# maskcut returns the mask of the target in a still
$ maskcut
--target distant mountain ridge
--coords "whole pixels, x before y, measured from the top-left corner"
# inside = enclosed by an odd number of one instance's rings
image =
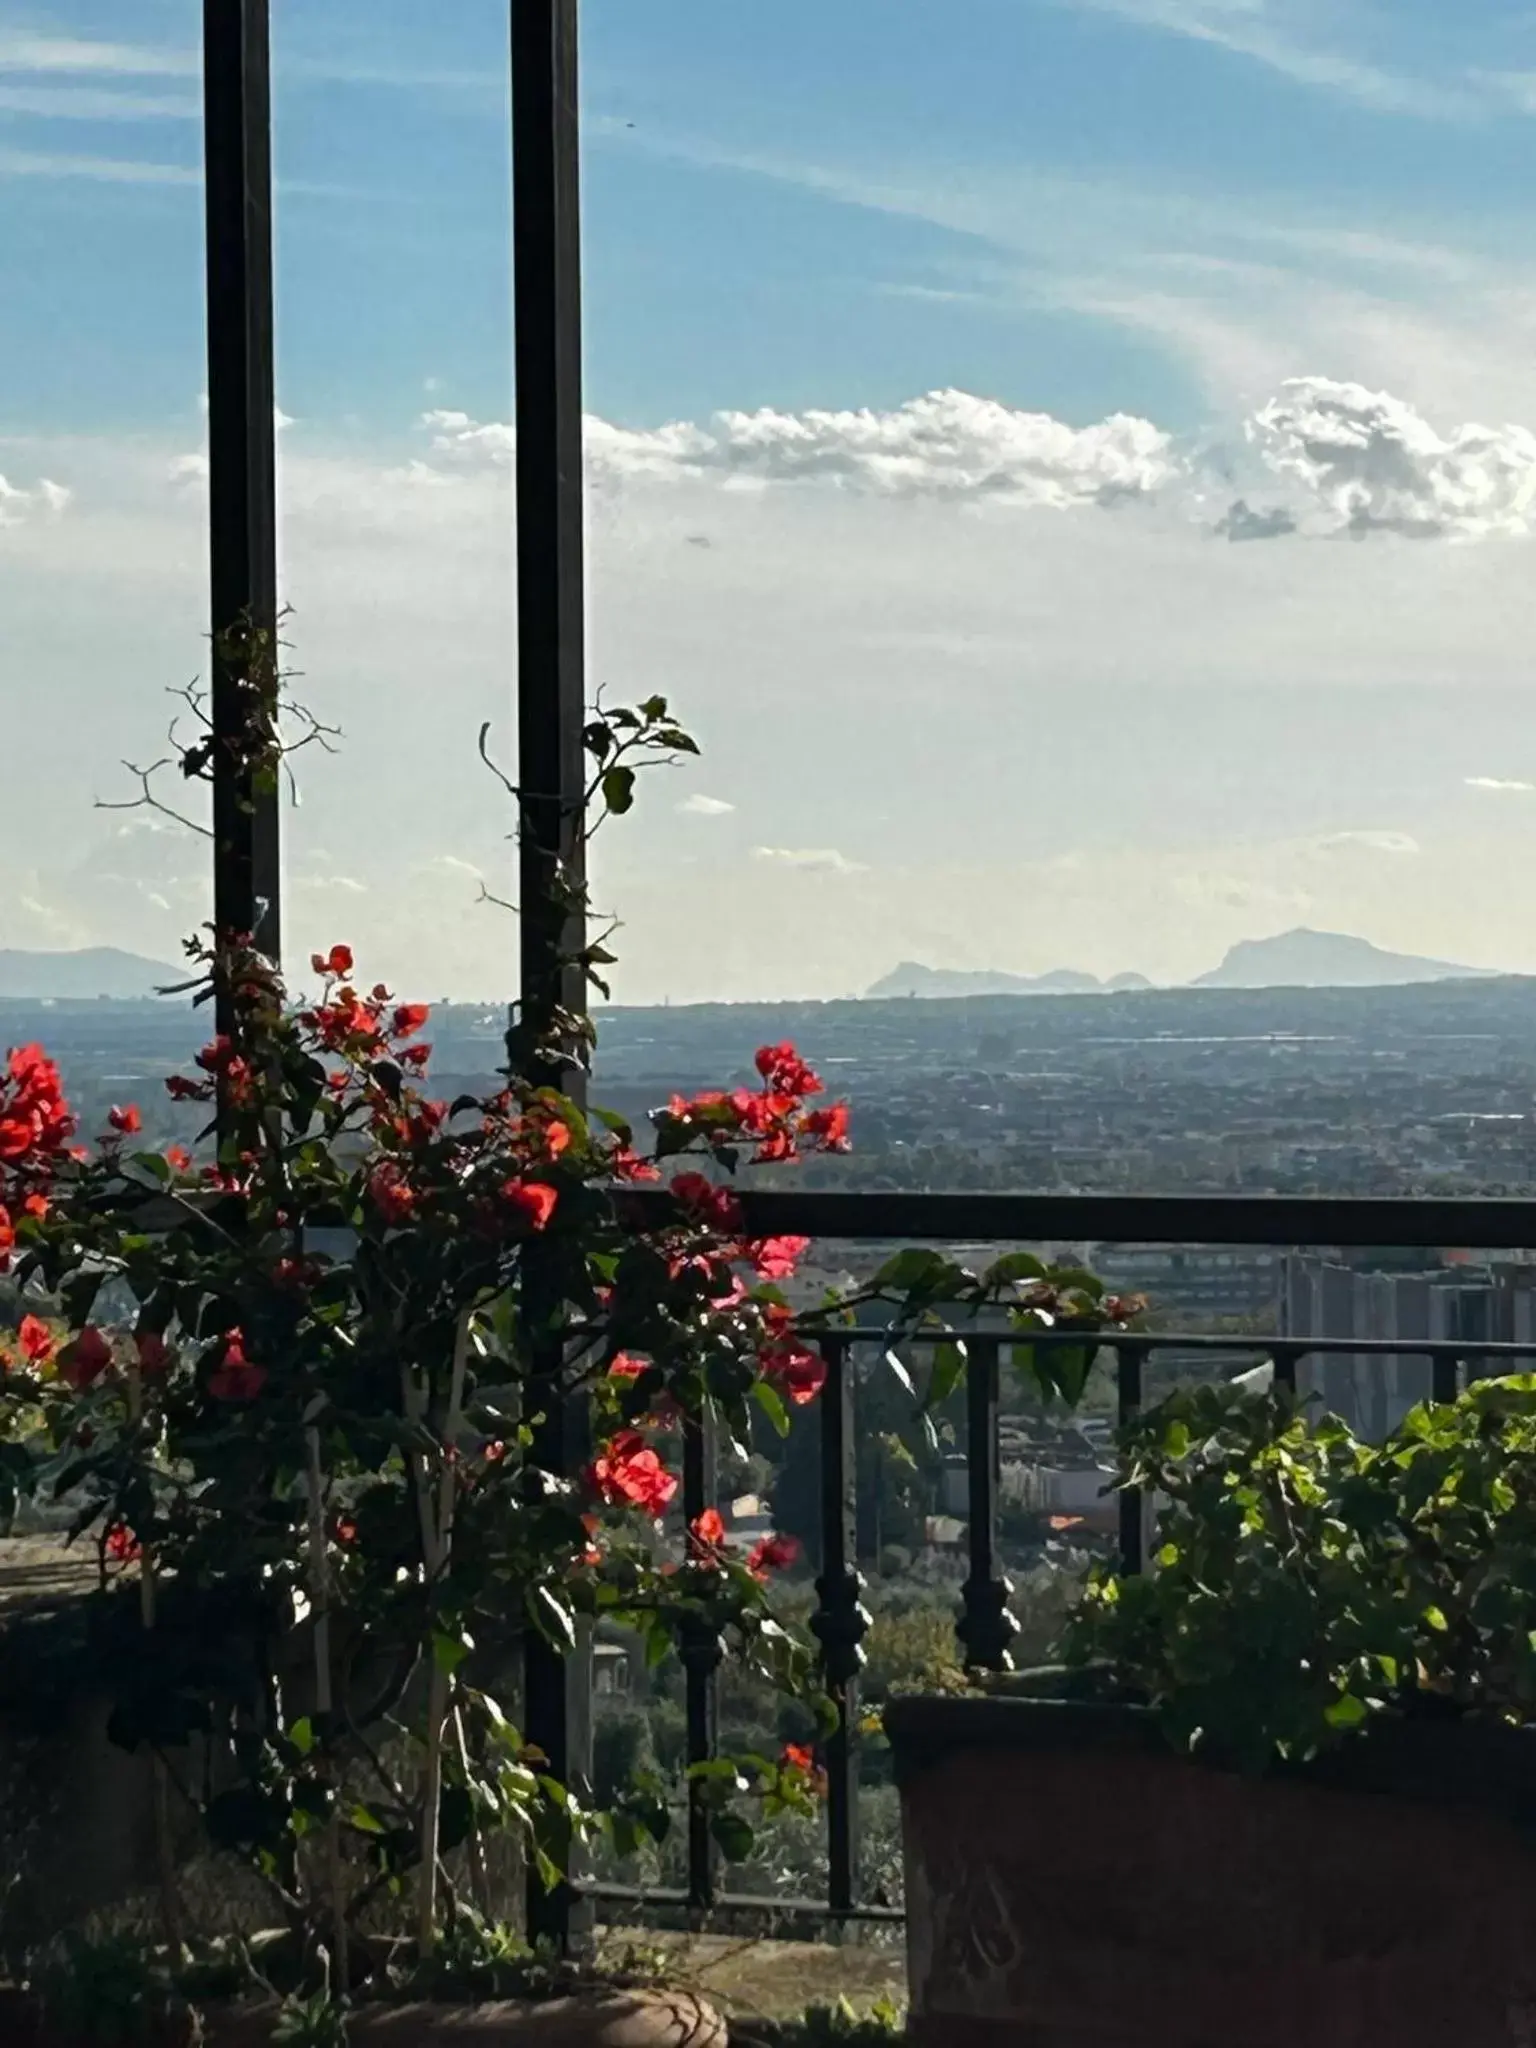
[[[904,962],[866,991],[868,998],[913,997],[922,998],[1009,994],[1085,994],[1149,988],[1154,984],[1138,974],[1121,975],[1107,982],[1087,973],[1069,969],[1053,970],[1034,977],[987,970],[969,971],[931,968],[915,962]]]
[[[1497,977],[1497,970],[1478,969],[1434,959],[1390,952],[1356,936],[1298,928],[1268,939],[1241,941],[1230,947],[1220,966],[1188,984],[1196,988],[1319,987],[1382,987],[1447,980]]]
[[[1275,987],[1387,987],[1455,979],[1496,978],[1501,970],[1474,968],[1425,957],[1389,952],[1357,936],[1299,928],[1264,939],[1240,941],[1230,947],[1219,966],[1185,985],[1191,988],[1232,989]],[[1028,976],[991,971],[937,969],[905,961],[866,992],[869,998],[933,998],[1009,994],[1032,995],[1113,993],[1153,987],[1145,977],[1130,973],[1104,980],[1069,968]]]
[[[133,999],[151,996],[164,988],[187,980],[187,971],[113,947],[98,947],[67,951],[33,951],[0,948],[0,999],[49,1000]]]

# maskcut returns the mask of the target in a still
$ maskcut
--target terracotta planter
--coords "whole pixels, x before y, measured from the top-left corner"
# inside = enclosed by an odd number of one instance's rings
[[[558,1999],[532,2004],[520,2001],[474,2006],[423,2005],[364,2008],[350,2025],[351,2048],[726,2048],[726,2024],[706,2003],[684,1992],[632,1991]],[[56,2032],[32,2002],[16,1994],[0,1994],[0,2041],[4,2048],[101,2048],[99,2041]],[[204,2012],[204,2048],[268,2048],[275,2018],[271,2010],[211,2011]],[[161,2037],[121,2048],[190,2048],[192,2035],[178,2022]]]
[[[1525,2048],[1536,2044],[1536,1735],[1469,1724],[1392,1724],[1306,1770],[1247,1779],[1177,1757],[1144,1710],[1020,1700],[905,1699],[886,1710],[903,1810],[912,2042],[931,2048]]]

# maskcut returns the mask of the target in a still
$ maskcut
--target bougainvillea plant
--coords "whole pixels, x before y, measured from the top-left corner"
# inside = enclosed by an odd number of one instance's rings
[[[123,1104],[90,1146],[81,1146],[54,1066],[37,1046],[11,1053],[0,1093],[0,1248],[27,1305],[5,1368],[4,1479],[80,1503],[76,1533],[93,1533],[105,1576],[133,1572],[140,1589],[139,1653],[115,1674],[114,1735],[154,1756],[162,1801],[194,1808],[212,1841],[247,1858],[309,1948],[323,1941],[344,1984],[358,1919],[381,1893],[412,1894],[423,1951],[440,1925],[443,1856],[462,1847],[479,1882],[488,1832],[512,1825],[552,1883],[583,1836],[603,1826],[621,1850],[666,1826],[666,1803],[647,1785],[598,1816],[523,1738],[499,1702],[530,1632],[567,1653],[595,1617],[638,1629],[654,1654],[702,1629],[781,1689],[816,1694],[814,1649],[774,1617],[772,1586],[795,1546],[771,1535],[740,1556],[713,1506],[681,1526],[680,1433],[708,1420],[737,1446],[817,1397],[827,1369],[786,1294],[806,1240],[750,1235],[728,1172],[848,1148],[848,1114],[791,1044],[762,1047],[752,1084],[675,1099],[656,1112],[646,1146],[623,1120],[511,1072],[489,1091],[440,1101],[429,1090],[429,1011],[364,978],[345,944],[312,958],[312,992],[301,999],[247,939],[218,934],[190,945],[195,994],[228,1024],[166,1088],[175,1101],[207,1107],[210,1151],[142,1150],[139,1108]],[[1023,1328],[1106,1321],[1091,1275],[1054,1273],[1023,1253],[977,1279],[932,1253],[903,1253],[862,1293],[819,1313],[847,1318],[870,1296],[895,1297],[894,1328],[934,1322],[949,1308],[1007,1303]],[[694,1786],[726,1847],[751,1846],[740,1801],[809,1812],[821,1778],[812,1748],[714,1765]],[[622,749],[679,737],[662,701],[597,721],[598,791],[610,809],[628,808]],[[578,1477],[545,1469],[540,1425],[569,1402],[590,1420],[592,1454]],[[638,1222],[624,1197],[639,1182],[665,1182],[672,1203]],[[952,1386],[964,1354],[952,1345],[934,1372]]]

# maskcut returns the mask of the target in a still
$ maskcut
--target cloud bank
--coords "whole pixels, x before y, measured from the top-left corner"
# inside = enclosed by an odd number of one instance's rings
[[[72,494],[68,488],[47,478],[41,478],[33,488],[25,488],[12,484],[5,475],[0,474],[0,528],[19,525],[34,518],[59,518],[69,506]]]
[[[595,490],[708,481],[735,487],[820,486],[869,497],[1061,511],[1159,503],[1234,543],[1392,534],[1408,538],[1471,541],[1528,535],[1536,502],[1536,433],[1520,424],[1437,426],[1403,399],[1356,384],[1309,375],[1288,381],[1225,440],[1186,448],[1155,422],[1120,412],[1085,427],[953,389],[931,392],[889,410],[722,411],[705,424],[677,420],[655,428],[634,428],[589,416],[585,454]],[[430,448],[400,476],[424,486],[513,463],[516,432],[506,423],[477,421],[461,411],[437,410],[422,416]]]

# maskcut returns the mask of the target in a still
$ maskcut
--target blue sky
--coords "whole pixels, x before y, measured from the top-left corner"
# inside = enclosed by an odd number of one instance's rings
[[[586,268],[594,673],[620,690],[672,689],[700,726],[706,765],[633,826],[614,885],[632,925],[629,994],[843,993],[907,954],[944,964],[1196,973],[1234,939],[1305,920],[1476,963],[1536,966],[1536,882],[1527,918],[1504,879],[1536,868],[1536,734],[1528,714],[1536,344],[1536,12],[1507,0],[954,0],[787,0],[770,10],[695,0],[585,0]],[[295,916],[391,947],[391,973],[474,993],[489,970],[470,879],[500,870],[503,820],[460,786],[478,718],[504,714],[511,647],[505,0],[274,0],[284,555],[302,667],[349,737],[292,824]],[[190,0],[0,0],[0,691],[49,693],[91,736],[78,800],[32,789],[0,826],[0,943],[79,943],[111,932],[164,951],[198,904],[196,847],[92,812],[122,753],[141,759],[163,721],[154,691],[200,661],[201,217],[197,6]],[[679,902],[702,929],[747,906],[737,951],[716,961],[677,934]],[[64,800],[79,872],[42,874],[30,849]]]
[[[1527,189],[1536,85],[1536,15],[1511,0],[1299,7],[1288,0],[965,0],[939,24],[925,0],[850,0],[742,11],[705,0],[588,0],[585,29],[590,385],[594,407],[635,422],[696,415],[719,406],[887,405],[945,383],[1085,420],[1120,407],[1192,427],[1205,405],[1199,376],[1177,352],[1053,296],[1058,234],[1125,204],[1112,240],[1143,258],[1277,254],[1266,229],[1330,229],[1489,253],[1532,248]],[[292,410],[394,423],[431,362],[473,412],[495,407],[506,386],[505,5],[489,0],[427,10],[409,0],[279,0],[275,7],[285,402]],[[183,0],[137,0],[127,45],[121,4],[1,10],[0,145],[17,195],[0,224],[0,263],[17,288],[0,342],[6,410],[78,429],[173,411],[200,372],[196,8]],[[1333,280],[1350,262],[1312,249],[1305,268]]]

